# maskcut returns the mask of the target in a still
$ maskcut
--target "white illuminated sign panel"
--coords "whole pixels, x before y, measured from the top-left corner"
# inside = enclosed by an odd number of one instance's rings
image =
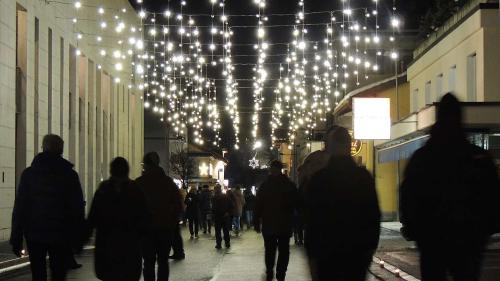
[[[391,124],[390,113],[390,98],[353,98],[353,118],[354,138],[358,140],[383,140],[390,139]]]

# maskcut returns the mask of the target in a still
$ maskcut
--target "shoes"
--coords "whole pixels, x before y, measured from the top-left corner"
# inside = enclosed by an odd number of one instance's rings
[[[176,254],[169,256],[169,259],[178,260],[183,260],[185,259],[185,255],[184,254],[180,255],[174,255]]]
[[[203,234],[207,234],[207,231],[203,231]]]
[[[195,238],[194,237],[192,234],[190,237],[191,240]]]
[[[228,250],[231,246],[230,243],[226,243],[225,246]]]
[[[221,249],[222,248],[221,245],[217,245],[216,244],[215,249]]]
[[[195,239],[198,239],[199,237],[197,233],[195,236]]]

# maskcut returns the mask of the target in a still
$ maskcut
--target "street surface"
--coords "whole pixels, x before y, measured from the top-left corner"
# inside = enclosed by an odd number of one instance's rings
[[[264,252],[263,241],[260,235],[252,231],[246,231],[239,237],[232,237],[232,246],[230,250],[214,250],[215,240],[214,235],[210,236],[201,234],[199,239],[189,240],[186,230],[184,231],[186,259],[182,261],[174,261],[170,262],[171,268],[170,280],[177,281],[202,281],[243,280],[247,281],[262,280],[264,272]],[[292,245],[290,263],[286,280],[295,281],[305,281],[310,280],[307,264],[307,260],[303,248]],[[70,272],[68,280],[97,281],[93,269],[93,258],[91,253],[88,253],[76,259],[83,264],[83,268]],[[398,280],[391,273],[374,265],[372,269],[378,278],[371,275],[366,279],[370,281],[387,280]],[[30,281],[30,275],[26,273],[19,276],[3,280],[22,281]]]
[[[201,234],[199,239],[190,240],[187,231],[183,228],[183,235],[185,242],[186,259],[182,261],[170,261],[171,271],[170,280],[177,281],[211,281],[234,280],[254,281],[262,280],[264,276],[264,251],[262,237],[253,231],[246,231],[239,237],[232,237],[232,248],[228,250],[215,250],[215,237]],[[409,274],[418,280],[420,276],[418,264],[418,254],[412,242],[405,241],[397,231],[383,228],[378,251],[375,256],[398,269]],[[292,245],[290,263],[286,280],[295,281],[305,281],[310,280],[307,263],[303,247]],[[494,239],[486,253],[481,281],[500,281],[500,242]],[[87,281],[97,281],[94,275],[93,266],[93,257],[91,251],[77,258],[83,265],[83,268],[70,272],[68,280]],[[393,273],[373,263],[367,281],[396,280],[404,280],[396,278]],[[31,281],[30,274],[26,272],[12,278],[0,278],[0,280],[19,281]]]

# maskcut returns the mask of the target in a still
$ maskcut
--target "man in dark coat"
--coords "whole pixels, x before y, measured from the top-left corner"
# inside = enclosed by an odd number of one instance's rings
[[[82,234],[84,223],[84,203],[82,190],[78,175],[73,169],[73,165],[62,157],[64,142],[58,135],[46,135],[43,140],[43,152],[35,157],[30,167],[23,172],[17,192],[12,218],[12,230],[10,242],[16,255],[21,256],[24,237],[26,239],[31,265],[32,277],[33,281],[42,281],[47,280],[46,263],[46,256],[49,255],[52,274],[52,280],[65,280],[68,264],[69,256],[72,250],[80,251],[82,246]]]
[[[88,238],[94,229],[96,229],[95,252],[95,269],[97,278],[106,281],[136,281],[140,279],[142,266],[141,243],[149,220],[149,216],[143,192],[129,177],[129,167],[127,161],[121,157],[117,157],[110,163],[110,179],[102,182],[95,194],[87,220],[88,226]]]
[[[331,157],[326,167],[320,170],[310,178],[309,187],[306,192],[305,202],[307,226],[305,245],[311,264],[316,266],[312,271],[314,280],[341,280],[358,281],[365,280],[367,270],[372,260],[372,256],[378,245],[380,230],[380,211],[373,177],[369,173],[365,168],[358,167],[351,157],[351,138],[347,130],[341,127],[336,127],[330,134],[330,153]]]
[[[150,152],[144,156],[143,162],[144,168],[143,175],[136,180],[137,185],[141,188],[145,195],[147,207],[152,217],[151,223],[148,228],[148,232],[143,241],[144,277],[144,281],[161,281],[168,280],[169,276],[169,270],[168,259],[173,237],[178,226],[178,221],[182,208],[182,204],[178,188],[170,177],[166,175],[164,171],[159,165],[160,160],[159,155],[155,152]],[[155,276],[155,266],[158,262],[158,270],[156,278]]]
[[[247,224],[247,228],[250,229],[253,224],[253,216],[255,204],[255,196],[250,188],[246,188],[244,192],[245,203],[244,207],[245,219]]]
[[[265,247],[265,260],[267,280],[272,280],[274,276],[274,271],[276,252],[278,250],[278,257],[276,269],[276,276],[277,280],[285,280],[286,273],[289,261],[289,245],[293,230],[293,220],[298,201],[298,192],[296,187],[286,176],[282,174],[283,164],[278,161],[273,161],[270,165],[270,174],[258,190],[255,203],[254,214],[254,226],[257,232],[262,231]]]
[[[201,192],[200,197],[201,222],[203,229],[203,233],[206,234],[208,230],[209,235],[211,233],[212,221],[212,200],[213,196],[211,191],[210,190],[208,185],[204,185]]]
[[[460,102],[451,94],[446,94],[439,103],[437,111],[437,120],[431,131],[431,137],[425,145],[414,153],[406,169],[404,179],[400,189],[400,218],[403,225],[402,232],[407,239],[416,241],[420,254],[422,280],[447,280],[447,274],[451,274],[454,280],[474,281],[479,279],[483,251],[490,235],[498,230],[500,211],[498,201],[500,197],[500,186],[495,165],[486,151],[468,142],[462,126],[462,116]]]
[[[222,237],[221,232],[223,232],[224,239],[226,248],[230,248],[230,239],[229,230],[231,218],[231,214],[234,207],[231,200],[227,195],[222,193],[222,189],[220,185],[217,184],[214,189],[214,195],[212,203],[214,221],[215,225],[216,249],[221,249]]]

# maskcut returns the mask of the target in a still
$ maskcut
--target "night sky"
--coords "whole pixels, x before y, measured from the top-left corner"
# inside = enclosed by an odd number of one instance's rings
[[[252,77],[254,73],[252,69],[257,60],[255,56],[256,52],[251,44],[256,42],[256,28],[233,27],[234,35],[232,39],[233,47],[233,60],[236,68],[234,75],[239,84],[240,114],[241,122],[240,133],[240,139],[243,146],[250,143],[251,120],[250,120],[253,103]],[[409,0],[401,1],[396,1],[397,12],[403,23],[403,29],[413,30],[418,28],[420,18],[434,1],[430,0]],[[283,63],[286,52],[286,45],[271,45],[266,63],[271,63],[268,68],[271,77],[267,84],[266,95],[267,101],[263,107],[270,106],[272,91],[277,82],[272,80],[278,77],[278,64],[272,65],[272,63]],[[258,10],[252,0],[226,0],[226,15],[256,14]],[[285,0],[268,0],[265,14],[295,14],[298,10],[297,1]],[[341,9],[341,0],[305,0],[305,11],[328,11]],[[271,44],[291,42],[292,27],[274,27],[267,29],[267,41]],[[184,13],[193,14],[210,14],[211,9],[210,0],[192,1],[187,0],[187,5],[184,9]],[[229,118],[224,114],[222,119],[223,127],[221,131],[222,147],[232,147],[234,134]],[[379,0],[380,25],[383,27],[388,25],[393,4],[392,0]],[[167,8],[167,1],[149,0],[144,0],[143,7],[146,11],[164,12]],[[255,26],[257,22],[257,17],[229,17],[230,26]],[[276,17],[270,16],[266,25],[294,24],[294,16],[282,16]],[[325,26],[313,26],[309,28],[308,40],[322,40]],[[322,15],[306,16],[306,23],[325,23],[329,21],[329,15]],[[270,114],[262,114],[260,126],[263,135],[269,135],[269,127]],[[350,0],[351,8],[372,7],[371,0]],[[210,17],[195,17],[196,23],[210,25]],[[170,10],[179,11],[180,1],[170,1]],[[223,94],[223,88],[219,88],[218,101],[222,105],[225,98]],[[156,118],[150,112],[146,112],[145,119]],[[218,68],[214,74],[209,76],[215,77],[221,72]],[[270,112],[265,107],[262,112]],[[132,4],[137,7],[135,1],[131,0]],[[204,41],[209,42],[208,38],[202,39]],[[270,145],[268,140],[266,145]]]

